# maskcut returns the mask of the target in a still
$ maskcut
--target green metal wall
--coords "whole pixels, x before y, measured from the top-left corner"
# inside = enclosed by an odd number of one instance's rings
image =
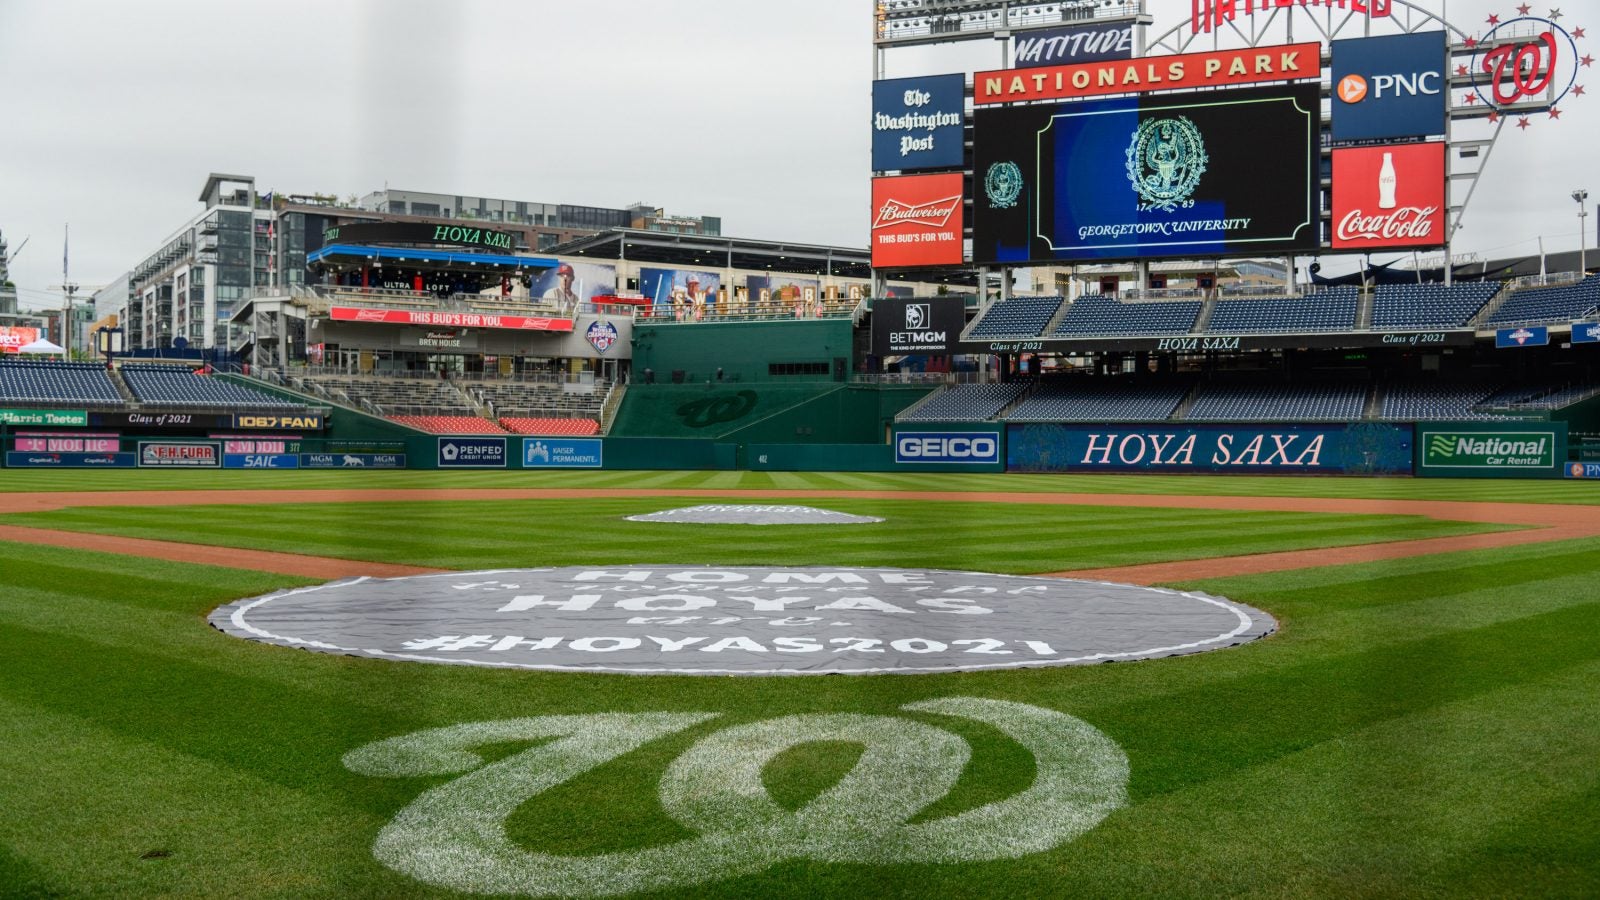
[[[645,369],[653,370],[658,383],[669,382],[674,371],[683,371],[686,382],[714,383],[716,370],[722,368],[724,382],[781,382],[797,380],[796,376],[773,375],[768,371],[771,365],[810,363],[825,365],[825,374],[804,376],[805,380],[836,381],[835,360],[843,360],[843,377],[849,377],[853,352],[853,324],[848,318],[754,322],[715,322],[658,324],[635,326],[632,369],[634,385],[643,382]]]

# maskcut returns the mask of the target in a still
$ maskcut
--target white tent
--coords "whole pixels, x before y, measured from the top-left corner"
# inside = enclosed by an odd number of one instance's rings
[[[65,349],[43,337],[19,348],[16,352],[20,354],[58,354],[65,357],[66,353]]]

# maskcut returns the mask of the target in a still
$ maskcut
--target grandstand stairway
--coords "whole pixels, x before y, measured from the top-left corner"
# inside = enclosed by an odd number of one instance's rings
[[[1203,303],[1200,313],[1192,330],[1195,333],[1202,333],[1207,330],[1216,311],[1218,300],[1216,295],[1212,293]]]
[[[1355,326],[1356,330],[1368,330],[1372,326],[1375,304],[1375,293],[1363,290],[1359,295],[1356,315]]]
[[[1469,324],[1475,328],[1482,329],[1487,327],[1487,323],[1513,295],[1514,291],[1507,287],[1500,291],[1475,315],[1469,320]]]
[[[122,376],[121,372],[115,368],[108,370],[111,382],[125,403],[131,406],[137,405],[138,401]]]

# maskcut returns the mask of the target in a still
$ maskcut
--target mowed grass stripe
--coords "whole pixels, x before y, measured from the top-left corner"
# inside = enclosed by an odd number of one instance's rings
[[[986,568],[1017,574],[1489,532],[1504,526],[1443,522],[1415,517],[1086,507],[1061,508],[999,504],[867,501],[840,501],[828,508],[886,518],[881,524],[848,526],[701,526],[627,522],[624,516],[696,504],[679,497],[654,500],[428,502],[242,507],[83,508],[5,517],[7,523],[135,537],[450,568],[551,564],[576,559],[589,564],[653,563],[776,564],[803,550],[810,560],[869,566],[890,558],[903,567]]]
[[[0,817],[0,840],[26,866],[0,890],[8,896],[95,895],[286,896],[344,892],[377,895],[393,890],[392,876],[372,862],[366,844],[387,815],[360,811],[341,792],[290,790],[254,775],[251,766],[228,765],[174,750],[168,743],[144,741],[98,727],[93,721],[0,700],[0,745],[6,748],[7,764],[0,767],[0,795],[5,798],[6,815]],[[169,854],[160,858],[140,858],[154,850]]]
[[[1446,479],[1169,475],[1042,475],[999,473],[805,473],[726,471],[545,471],[523,470],[467,471],[308,471],[290,472],[212,471],[174,472],[157,470],[60,472],[7,469],[4,476],[9,491],[92,491],[241,489],[246,490],[356,489],[543,488],[580,490],[598,488],[775,489],[834,492],[837,478],[848,478],[857,490],[933,492],[1077,493],[1436,500],[1600,505],[1600,482]]]

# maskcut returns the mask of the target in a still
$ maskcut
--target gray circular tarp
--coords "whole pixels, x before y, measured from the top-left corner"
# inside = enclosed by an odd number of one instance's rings
[[[630,521],[664,523],[763,525],[869,524],[883,522],[883,518],[856,515],[805,506],[744,505],[710,504],[625,517]]]
[[[812,567],[790,568],[643,565],[453,573],[390,579],[361,578],[282,592],[221,606],[209,619],[220,631],[247,639],[323,652],[398,660],[518,668],[605,672],[755,675],[948,671],[1096,663],[1182,655],[1233,646],[1267,636],[1277,628],[1272,616],[1228,600],[1194,592],[1085,581],[930,570]]]

